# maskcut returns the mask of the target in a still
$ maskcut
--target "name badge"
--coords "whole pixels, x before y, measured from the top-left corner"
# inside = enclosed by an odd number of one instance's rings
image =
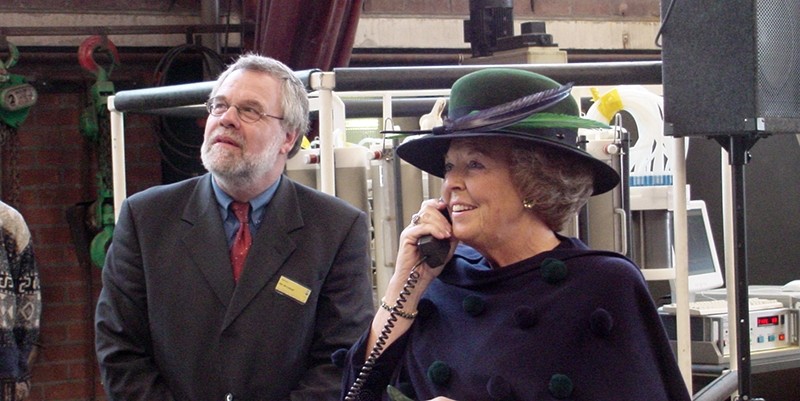
[[[306,304],[312,290],[282,275],[276,286],[276,291],[279,293],[295,300],[302,304]]]

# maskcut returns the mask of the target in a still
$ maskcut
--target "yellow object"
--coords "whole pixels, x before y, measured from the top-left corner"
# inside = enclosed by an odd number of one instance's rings
[[[306,304],[312,290],[282,275],[276,286],[276,291],[302,304]]]
[[[304,149],[309,149],[310,147],[310,142],[305,135],[304,137],[303,135],[301,143],[301,148]]]
[[[608,123],[617,113],[624,108],[618,89],[612,89],[601,97],[599,100],[598,110]],[[596,98],[596,89],[592,88],[593,97]]]

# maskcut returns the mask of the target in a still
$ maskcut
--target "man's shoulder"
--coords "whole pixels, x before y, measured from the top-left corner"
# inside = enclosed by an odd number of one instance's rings
[[[19,211],[10,205],[0,202],[0,227],[3,231],[3,235],[11,235],[18,244],[20,248],[24,248],[30,240],[30,232],[26,223],[23,217]]]
[[[145,202],[162,201],[169,198],[182,199],[187,199],[190,194],[195,191],[198,186],[206,176],[205,175],[187,179],[173,183],[163,184],[153,186],[131,195],[127,198],[131,202]]]
[[[19,211],[13,207],[3,202],[0,202],[0,222],[2,222],[4,226],[7,224],[11,224],[16,225],[20,224],[24,225],[24,219]]]

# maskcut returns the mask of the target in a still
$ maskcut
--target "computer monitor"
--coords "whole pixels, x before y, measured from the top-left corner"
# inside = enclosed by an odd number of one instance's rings
[[[706,206],[704,201],[696,200],[687,202],[687,228],[688,250],[688,286],[690,301],[694,300],[694,296],[697,292],[718,288],[724,285],[723,273],[720,265]],[[673,302],[675,302],[675,287],[674,280],[670,280],[670,285]]]

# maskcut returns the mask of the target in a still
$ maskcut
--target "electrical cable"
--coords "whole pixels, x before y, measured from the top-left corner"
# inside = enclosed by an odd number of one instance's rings
[[[361,390],[383,351],[392,329],[396,326],[394,323],[398,321],[398,316],[402,311],[407,300],[407,296],[411,295],[411,290],[413,290],[418,282],[420,275],[417,268],[428,259],[428,256],[423,256],[412,268],[396,301],[396,304],[390,313],[390,315],[369,355],[362,366],[356,379],[349,390],[344,401],[354,401]]]
[[[664,15],[664,17],[660,25],[656,35],[655,42],[655,46],[661,48],[662,44],[659,42],[663,32],[663,29],[669,18],[673,8],[675,0],[671,0]]]
[[[166,153],[162,147],[159,147],[158,150],[160,156],[163,162],[167,164],[172,170],[182,175],[189,177],[197,175],[196,171],[187,170],[182,168],[172,161],[172,158]],[[185,154],[181,154],[184,158],[194,160],[196,156]],[[162,141],[158,141],[166,146],[170,146],[168,144]]]
[[[162,161],[175,173],[183,177],[193,177],[204,171],[201,165],[199,155],[201,143],[186,141],[177,130],[182,130],[191,128],[195,125],[183,118],[167,117],[161,116],[160,121],[160,129],[154,130],[159,142],[159,151]],[[203,79],[207,77],[216,77],[223,69],[225,64],[221,56],[211,49],[197,44],[187,44],[172,48],[163,56],[156,67],[154,74],[157,87],[177,83],[168,81],[170,73],[181,54],[188,53],[199,53],[202,59],[201,72]],[[187,138],[194,138],[192,135]]]

